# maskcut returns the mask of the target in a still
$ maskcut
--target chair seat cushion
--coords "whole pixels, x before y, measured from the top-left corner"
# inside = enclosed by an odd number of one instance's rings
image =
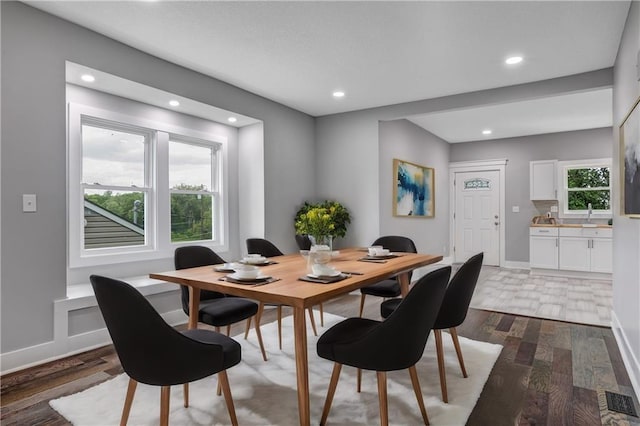
[[[222,334],[208,330],[200,329],[194,329],[192,330],[187,330],[182,332],[185,336],[203,343],[212,344],[216,344],[222,346],[223,352],[223,366],[221,370],[229,368],[239,363],[241,359],[241,345],[233,339]]]
[[[238,297],[225,297],[223,298],[208,300],[201,302],[199,313],[199,321],[214,326],[225,326],[248,318],[256,314],[258,309],[258,304],[250,300]]]
[[[401,303],[402,299],[400,298],[397,298],[393,299],[387,300],[381,303],[380,308],[380,313],[383,318],[387,318],[398,306]]]
[[[317,352],[320,357],[340,363],[358,367],[351,358],[354,357],[353,351],[348,350],[347,346],[357,340],[361,339],[367,332],[380,324],[379,321],[363,318],[349,318],[331,327],[319,339],[317,343]],[[366,357],[368,354],[354,354],[358,357]]]
[[[362,288],[360,290],[362,294],[370,295],[387,298],[398,297],[401,293],[400,286],[397,280],[393,279],[387,279],[379,282]]]

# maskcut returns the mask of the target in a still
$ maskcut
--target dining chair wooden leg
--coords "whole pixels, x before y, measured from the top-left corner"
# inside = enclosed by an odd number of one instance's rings
[[[314,335],[314,336],[318,336],[314,317],[313,310],[311,307],[307,309],[309,314],[310,320],[310,321]]]
[[[451,329],[450,327],[450,332],[454,345],[464,379],[468,377],[464,363],[464,362],[460,346],[456,328],[452,327]]]
[[[161,389],[160,417],[160,426],[168,426],[169,422],[169,415],[170,393],[170,386],[162,386]]]
[[[320,318],[320,323],[321,327],[324,327],[324,319],[323,308],[323,304],[321,303],[319,304]]]
[[[263,313],[264,305],[265,304],[260,304],[258,310],[257,315],[256,313],[255,329],[257,337],[264,361],[267,361],[267,357],[262,338],[259,317],[260,319]]]
[[[379,400],[380,422],[381,426],[388,426],[388,414],[387,391],[387,383],[386,372],[382,371],[378,371],[377,374],[378,388]]]
[[[229,325],[231,324],[227,325],[226,334],[228,336],[230,336],[231,325]]]
[[[366,296],[365,294],[361,294],[360,308],[359,311],[359,317],[362,317],[364,308],[365,300]]]
[[[135,393],[137,387],[137,383],[134,379],[130,378],[129,381],[124,405],[121,417],[120,426],[125,426],[127,423]]]
[[[189,383],[184,383],[183,386],[183,395],[184,407],[187,408],[189,407]]]
[[[332,373],[329,385],[328,391],[323,410],[320,422],[321,426],[326,424],[326,422],[331,406],[339,378],[340,372],[341,372],[342,364],[334,363],[334,367]]]
[[[358,368],[357,371],[357,392],[360,393],[361,391],[362,370],[363,369]]]
[[[448,403],[445,366],[442,339],[442,334],[441,330],[433,330],[435,339],[437,355],[438,366],[440,379],[441,390],[443,402]]]
[[[424,403],[424,401],[419,382],[417,371],[415,365],[411,367],[410,366],[409,371],[414,391],[423,419],[425,425],[429,425],[428,415]]]
[[[226,405],[230,416],[231,422],[233,426],[237,426],[238,424],[233,401],[231,393],[230,388],[229,382],[226,370],[223,370],[218,373],[219,380],[217,382],[221,383]]]
[[[279,347],[281,351],[282,349],[282,306],[278,304],[277,308],[277,312],[278,332]]]
[[[251,322],[251,318],[253,317],[248,317],[247,320],[246,324],[245,331],[244,339],[247,340],[249,331],[250,330]]]

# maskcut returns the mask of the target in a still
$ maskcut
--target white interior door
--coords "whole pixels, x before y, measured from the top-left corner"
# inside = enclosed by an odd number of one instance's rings
[[[500,171],[471,171],[455,173],[455,194],[454,217],[455,226],[454,245],[454,263],[465,262],[471,256],[480,252],[484,252],[484,265],[500,266],[500,229],[502,225],[502,219],[500,215]]]

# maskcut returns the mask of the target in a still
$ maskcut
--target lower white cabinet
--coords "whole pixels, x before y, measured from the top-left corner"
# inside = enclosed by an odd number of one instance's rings
[[[612,273],[612,228],[544,227],[530,227],[530,267],[543,269],[573,271],[605,273]]]
[[[554,269],[558,269],[559,265],[558,246],[558,228],[546,227],[530,227],[530,268]]]
[[[608,273],[612,273],[612,234],[611,229],[589,228],[559,228],[559,269],[566,270]]]

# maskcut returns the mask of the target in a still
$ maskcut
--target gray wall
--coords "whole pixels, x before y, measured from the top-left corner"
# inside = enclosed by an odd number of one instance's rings
[[[506,261],[529,262],[529,227],[532,217],[541,213],[529,199],[529,162],[536,160],[575,160],[597,158],[610,158],[612,154],[612,139],[611,128],[597,129],[493,140],[451,144],[451,162],[505,158],[508,160],[505,175],[505,215],[505,239]],[[512,206],[519,206],[520,213],[512,213]]]
[[[53,301],[66,297],[66,205],[65,60],[71,61],[205,103],[264,121],[265,165],[265,234],[285,251],[296,250],[292,218],[298,205],[314,194],[314,121],[312,117],[206,76],[146,54],[105,37],[17,2],[0,2],[1,12],[2,74],[2,109],[3,113],[1,170],[2,248],[1,353],[52,341],[53,335]],[[38,195],[38,212],[25,214],[21,212],[21,196],[24,192]],[[166,259],[167,268],[172,267],[171,259]]]
[[[610,87],[612,82],[612,69],[606,69],[583,74],[526,84],[388,106],[320,117],[316,118],[316,156],[318,160],[317,189],[318,196],[335,198],[345,203],[350,210],[354,220],[345,240],[345,245],[367,245],[380,234],[382,229],[389,229],[388,218],[381,217],[380,206],[387,201],[381,199],[380,176],[381,152],[378,122],[407,118],[413,115],[485,105],[491,105],[606,87]],[[436,252],[443,251],[441,246]],[[523,259],[527,261],[525,252]]]
[[[627,356],[627,366],[630,376],[635,377],[635,393],[640,396],[640,311],[638,307],[640,303],[640,220],[633,220],[619,215],[620,199],[617,195],[614,199],[615,211],[613,233],[614,248],[613,296],[614,330],[619,329],[628,346],[621,348]],[[619,137],[618,128],[640,95],[637,72],[638,56],[640,49],[640,3],[632,2],[614,68],[613,109],[613,158],[619,158]],[[614,184],[620,188],[618,163],[614,161]]]
[[[449,143],[407,120],[396,120],[379,122],[379,199],[380,235],[403,235],[412,238],[416,245],[419,252],[437,254],[448,255],[449,235]],[[408,161],[434,169],[435,191],[435,214],[433,218],[418,218],[394,217],[392,213],[393,188],[395,181],[393,174],[393,162],[395,158]]]

